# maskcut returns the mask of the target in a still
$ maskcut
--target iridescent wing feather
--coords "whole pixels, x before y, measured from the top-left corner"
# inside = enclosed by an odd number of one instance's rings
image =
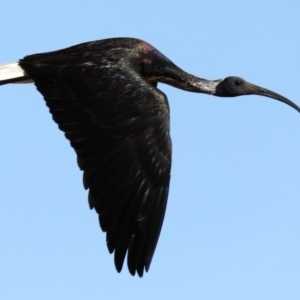
[[[142,277],[144,270],[148,271],[161,230],[167,202],[171,163],[171,142],[169,132],[169,108],[166,96],[152,84],[147,82],[133,66],[122,63],[112,64],[108,59],[93,59],[92,55],[84,59],[71,54],[57,51],[54,56],[44,54],[27,56],[19,64],[34,81],[37,88],[44,97],[54,120],[70,142],[76,152],[79,166],[83,173],[84,187],[89,190],[89,205],[97,211],[102,230],[107,232],[107,245],[110,252],[114,252],[116,269],[121,272],[126,253],[129,271],[133,276],[136,272]]]

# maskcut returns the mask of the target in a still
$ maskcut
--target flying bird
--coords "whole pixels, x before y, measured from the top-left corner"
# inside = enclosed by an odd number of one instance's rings
[[[89,190],[88,195],[89,206],[98,213],[100,226],[106,234],[106,241],[109,252],[114,254],[115,267],[119,273],[122,269],[126,254],[129,272],[133,275],[143,276],[144,271],[148,271],[158,241],[164,218],[169,190],[172,148],[170,134],[169,107],[167,96],[157,88],[158,81],[187,91],[208,94],[221,97],[231,97],[255,94],[275,99],[287,104],[300,112],[300,108],[290,100],[274,92],[252,84],[239,77],[233,76],[217,80],[208,80],[186,73],[151,45],[141,40],[132,38],[113,38],[84,43],[57,51],[27,56],[14,63],[0,65],[0,85],[12,83],[34,83],[43,96],[53,118],[76,152],[78,165],[83,172],[83,180],[84,188]]]

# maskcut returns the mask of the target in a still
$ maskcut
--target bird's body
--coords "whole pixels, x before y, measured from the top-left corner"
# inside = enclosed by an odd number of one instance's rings
[[[144,270],[148,271],[160,233],[167,203],[170,177],[172,151],[169,124],[169,107],[166,95],[157,88],[157,83],[162,82],[188,91],[204,93],[222,97],[252,94],[257,94],[273,98],[286,103],[300,112],[299,107],[289,100],[270,91],[251,84],[238,77],[229,77],[224,80],[211,81],[196,77],[183,71],[152,46],[141,40],[129,38],[117,38],[91,42],[52,52],[27,56],[16,63],[0,66],[0,84],[29,82],[33,82],[44,97],[54,120],[70,142],[76,152],[79,167],[84,173],[84,187],[89,190],[89,205],[97,211],[102,230],[107,232],[107,244],[109,251],[115,253],[115,263],[117,270],[121,271],[126,254],[129,271],[133,275],[137,272],[139,276],[143,275]]]

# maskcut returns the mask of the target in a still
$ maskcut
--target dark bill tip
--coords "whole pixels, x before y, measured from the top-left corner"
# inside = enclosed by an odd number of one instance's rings
[[[262,96],[268,97],[274,99],[275,99],[288,105],[292,107],[298,111],[299,112],[300,112],[300,108],[297,104],[290,100],[280,95],[269,90],[263,88],[259,88],[259,90],[260,90],[258,94]]]
[[[290,106],[299,112],[300,112],[300,107],[290,100],[286,98],[281,95],[269,90],[253,85],[252,85],[251,89],[253,92],[253,94],[255,94],[275,99],[286,104]]]

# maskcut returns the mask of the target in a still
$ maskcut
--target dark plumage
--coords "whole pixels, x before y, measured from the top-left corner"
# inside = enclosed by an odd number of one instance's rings
[[[189,74],[179,68],[152,46],[138,39],[126,38],[118,38],[91,42],[52,52],[27,56],[18,62],[24,73],[21,77],[3,79],[0,84],[32,80],[44,98],[54,120],[70,142],[77,155],[78,164],[83,173],[84,187],[89,190],[88,200],[91,209],[94,207],[99,216],[100,227],[107,233],[106,239],[109,252],[114,253],[116,269],[121,271],[126,254],[130,273],[142,276],[144,271],[148,271],[160,233],[167,203],[170,177],[172,147],[169,126],[169,107],[166,95],[157,88],[157,83],[162,82],[188,91],[204,93],[222,97],[255,94],[266,96],[285,102],[300,112],[299,107],[287,99],[270,91],[251,84],[238,77],[229,77],[224,80],[209,81]]]

